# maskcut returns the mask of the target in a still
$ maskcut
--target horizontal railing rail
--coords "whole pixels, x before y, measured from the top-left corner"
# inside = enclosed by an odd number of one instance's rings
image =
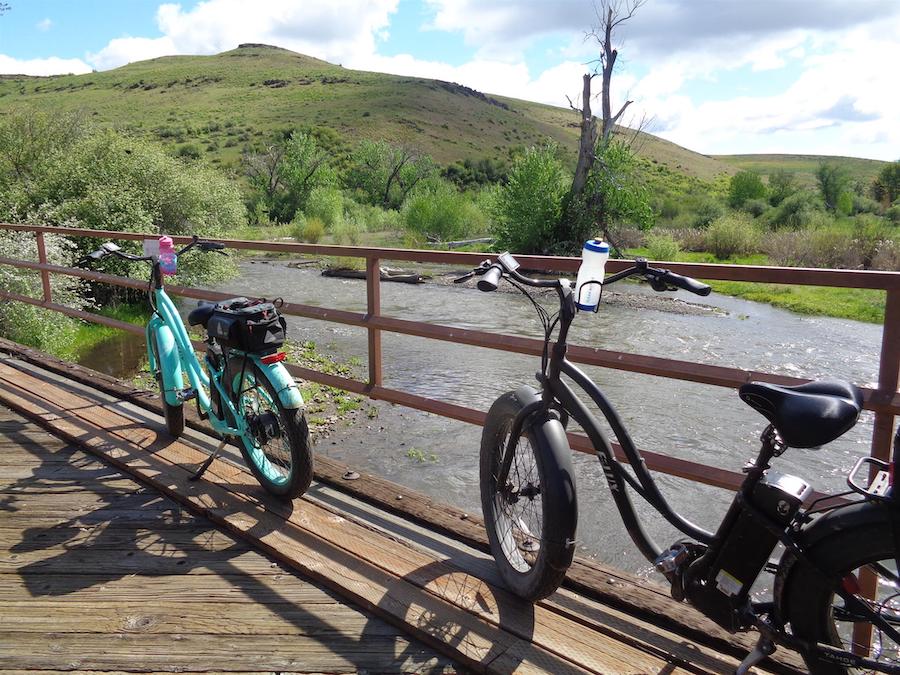
[[[538,356],[542,353],[542,340],[388,317],[381,315],[379,261],[394,260],[472,267],[485,258],[487,254],[235,240],[222,240],[231,248],[249,250],[362,258],[366,260],[367,311],[363,313],[288,302],[282,307],[284,314],[363,328],[368,332],[368,382],[332,375],[290,364],[287,369],[297,377],[473,424],[484,424],[485,412],[383,386],[381,335],[388,332]],[[673,271],[705,279],[872,289],[887,291],[877,388],[863,388],[866,408],[876,413],[871,455],[883,459],[889,458],[894,417],[900,414],[900,395],[897,390],[900,367],[900,272],[790,268],[682,263],[665,263]],[[140,334],[144,328],[52,302],[49,275],[60,274],[132,289],[147,289],[144,281],[88,270],[48,264],[44,244],[44,233],[107,239],[141,240],[158,236],[150,234],[0,223],[0,229],[35,233],[38,253],[38,262],[0,257],[0,264],[35,271],[42,276],[42,298],[32,298],[0,288],[1,298],[27,303],[89,321]],[[791,385],[809,381],[777,374],[572,345],[567,352],[570,359],[579,363],[723,387],[735,388],[751,380]],[[743,474],[643,450],[650,469],[715,486],[736,490],[742,480]],[[546,272],[577,272],[579,258],[517,255],[524,268]],[[204,289],[167,285],[169,294],[197,299],[222,300],[232,295]],[[594,452],[585,436],[569,434],[574,450]],[[615,272],[629,265],[627,261],[610,260],[609,269]],[[190,237],[172,237],[178,243],[189,243]]]

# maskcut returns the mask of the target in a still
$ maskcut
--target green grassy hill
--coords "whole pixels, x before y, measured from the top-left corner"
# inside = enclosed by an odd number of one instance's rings
[[[172,56],[139,62],[106,72],[52,77],[0,76],[0,116],[28,107],[52,111],[80,111],[98,125],[111,126],[158,139],[171,146],[194,144],[209,162],[225,168],[238,168],[241,152],[271,142],[279,133],[302,127],[319,127],[333,152],[347,151],[359,138],[384,139],[412,144],[444,164],[468,158],[507,159],[515,148],[554,140],[569,150],[574,164],[579,122],[572,110],[481,93],[454,83],[352,70],[279,48],[262,45],[248,45],[213,56]],[[766,174],[774,168],[796,169],[802,182],[813,183],[813,170],[824,157],[792,155],[739,155],[710,157],[648,134],[642,134],[636,146],[641,157],[662,176],[710,181],[748,167]],[[859,178],[869,182],[883,163],[872,160],[838,158]]]
[[[838,156],[773,154],[751,154],[749,155],[723,155],[713,156],[717,160],[732,165],[737,168],[752,170],[764,175],[780,169],[795,172],[799,184],[811,188],[816,185],[815,170],[824,161],[834,161],[840,163],[849,173],[852,179],[868,186],[886,163],[882,161]]]
[[[0,115],[31,107],[51,111],[81,111],[96,124],[124,129],[176,146],[193,143],[210,162],[225,167],[237,167],[242,151],[269,141],[280,132],[300,127],[327,128],[333,151],[348,149],[360,138],[383,139],[409,143],[432,155],[441,165],[468,158],[507,159],[514,148],[553,140],[572,151],[573,160],[578,134],[578,119],[571,110],[487,94],[447,82],[351,70],[273,46],[251,45],[213,56],[173,56],[135,63],[111,71],[55,77],[0,76]],[[736,171],[730,165],[649,135],[643,135],[639,153],[662,170],[707,180]]]

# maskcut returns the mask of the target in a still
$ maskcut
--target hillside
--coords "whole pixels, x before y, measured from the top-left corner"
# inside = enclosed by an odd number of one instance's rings
[[[114,70],[75,76],[36,77],[0,76],[0,116],[16,110],[34,108],[50,111],[81,111],[98,125],[111,126],[158,139],[169,145],[193,144],[212,163],[225,168],[237,168],[241,152],[274,138],[278,133],[300,127],[322,128],[330,149],[339,153],[363,138],[408,142],[433,156],[441,165],[468,158],[507,159],[512,149],[553,140],[572,151],[573,161],[579,122],[571,110],[481,93],[453,83],[351,70],[277,47],[247,45],[213,56],[172,56],[135,63]],[[691,151],[645,133],[639,144],[639,153],[662,172],[707,180],[737,171],[732,165]]]
[[[741,169],[749,169],[765,175],[780,169],[794,172],[800,185],[813,188],[816,184],[815,171],[820,164],[827,161],[836,161],[848,171],[852,180],[866,185],[870,184],[885,164],[883,161],[848,157],[819,155],[757,154],[748,155],[722,155],[714,156],[715,159]]]

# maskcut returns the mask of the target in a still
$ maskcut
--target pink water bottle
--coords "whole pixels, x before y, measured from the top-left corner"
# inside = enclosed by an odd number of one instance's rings
[[[168,236],[163,235],[159,240],[159,256],[160,268],[163,275],[171,276],[176,274],[177,268],[177,256],[174,248],[172,239]]]

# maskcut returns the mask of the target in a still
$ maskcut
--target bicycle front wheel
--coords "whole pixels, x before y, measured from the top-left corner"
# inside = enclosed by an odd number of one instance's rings
[[[248,432],[239,439],[239,447],[251,471],[263,487],[272,494],[287,499],[292,499],[304,493],[309,486],[313,475],[313,459],[307,422],[302,409],[284,408],[275,389],[263,372],[250,360],[232,356],[229,360],[226,373],[237,411],[242,414],[247,424]]]
[[[183,433],[185,425],[183,404],[172,405],[167,402],[165,380],[162,370],[164,366],[160,358],[160,352],[157,335],[154,331],[151,335],[150,343],[153,350],[153,360],[155,363],[155,369],[153,375],[158,385],[163,412],[167,430],[172,437],[177,438]]]
[[[900,664],[900,644],[877,626],[873,625],[831,589],[828,578],[798,562],[797,569],[792,571],[786,590],[789,619],[793,633],[806,640],[831,645],[866,657],[895,670]],[[898,575],[897,551],[887,525],[880,523],[843,531],[809,553],[817,565],[841,580],[844,589],[852,592],[858,601],[883,618],[896,630],[900,631],[900,579]],[[810,672],[832,675],[877,671],[852,669],[842,664],[825,662],[808,656],[807,661]],[[874,578],[875,596],[869,599],[861,590],[868,576]]]
[[[573,559],[577,512],[574,477],[569,448],[559,420],[549,419],[532,425],[521,434],[512,449],[513,454],[508,479],[499,485],[498,478],[516,414],[525,406],[515,392],[509,392],[497,399],[490,409],[483,433],[480,454],[480,487],[483,513],[492,553],[505,583],[518,596],[533,601],[548,596],[560,586]]]

